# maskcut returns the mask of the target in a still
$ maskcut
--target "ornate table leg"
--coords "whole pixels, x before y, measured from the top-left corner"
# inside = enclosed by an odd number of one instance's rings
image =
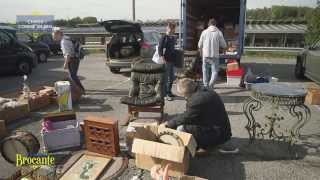
[[[302,104],[300,105],[294,105],[289,108],[289,110],[290,114],[298,120],[293,126],[290,131],[289,142],[292,146],[300,136],[300,131],[303,126],[311,119],[311,112],[309,108],[306,105]]]
[[[262,107],[262,103],[259,101],[251,97],[245,101],[243,107],[243,111],[248,121],[247,125],[246,126],[247,131],[248,131],[250,142],[251,144],[255,139],[256,135],[256,131],[257,125],[255,118],[253,114],[254,111],[259,111]]]

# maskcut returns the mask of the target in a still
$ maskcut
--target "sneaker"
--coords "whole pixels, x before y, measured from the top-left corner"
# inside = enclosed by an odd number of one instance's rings
[[[228,142],[222,145],[218,148],[218,151],[223,154],[235,154],[239,153],[239,148],[233,146],[231,143]]]
[[[167,96],[164,98],[168,101],[173,101],[173,97]]]
[[[196,151],[196,156],[205,156],[209,155],[209,152],[207,150],[200,148]]]

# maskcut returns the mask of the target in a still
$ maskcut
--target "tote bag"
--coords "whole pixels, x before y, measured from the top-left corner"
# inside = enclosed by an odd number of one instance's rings
[[[164,64],[164,63],[161,59],[159,55],[158,48],[158,44],[156,47],[156,50],[153,56],[152,61],[156,63],[157,64]]]

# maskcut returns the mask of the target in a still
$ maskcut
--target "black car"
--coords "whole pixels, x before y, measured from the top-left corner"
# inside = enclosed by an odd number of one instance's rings
[[[57,42],[53,40],[52,35],[50,34],[42,34],[37,38],[37,42],[41,42],[47,44],[49,47],[51,52],[55,55],[59,55],[60,52],[61,54],[61,48],[60,43]]]
[[[106,63],[112,73],[119,73],[122,68],[129,68],[138,60],[140,60],[140,56],[144,62],[152,62],[152,58],[155,52],[156,48],[161,36],[159,32],[151,30],[143,31],[141,28],[140,24],[135,23],[121,20],[109,20],[101,23],[101,25],[105,27],[106,31],[107,31],[113,34],[110,40],[107,44],[106,53]]]
[[[33,53],[32,49],[25,44],[19,41],[13,36],[7,32],[3,30],[0,30],[0,73],[11,73],[16,72],[20,74],[29,74],[32,72],[32,68],[36,66],[37,64],[37,58],[35,54]]]
[[[31,35],[24,33],[16,33],[16,36],[18,40],[22,42],[27,44],[28,46],[32,48],[33,52],[37,55],[38,61],[38,62],[43,63],[43,62],[47,62],[47,59],[50,54],[50,50],[48,45],[42,42],[38,42],[34,40],[34,39]]]

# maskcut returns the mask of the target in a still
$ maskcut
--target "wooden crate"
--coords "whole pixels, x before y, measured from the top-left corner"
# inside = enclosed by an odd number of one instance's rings
[[[30,113],[29,105],[26,102],[25,104],[21,104],[17,106],[14,108],[7,108],[0,111],[0,119],[6,120],[4,121],[7,123],[9,123],[16,120],[23,118],[29,117]]]
[[[119,154],[120,150],[119,143],[118,122],[109,118],[104,118],[92,117],[93,116],[85,118],[84,123],[85,142],[87,150],[91,152],[102,154],[108,156],[116,156]]]
[[[33,111],[41,109],[46,107],[50,105],[51,104],[50,95],[48,94],[37,94],[35,95],[31,98],[30,98],[28,102],[30,107],[30,111]]]

